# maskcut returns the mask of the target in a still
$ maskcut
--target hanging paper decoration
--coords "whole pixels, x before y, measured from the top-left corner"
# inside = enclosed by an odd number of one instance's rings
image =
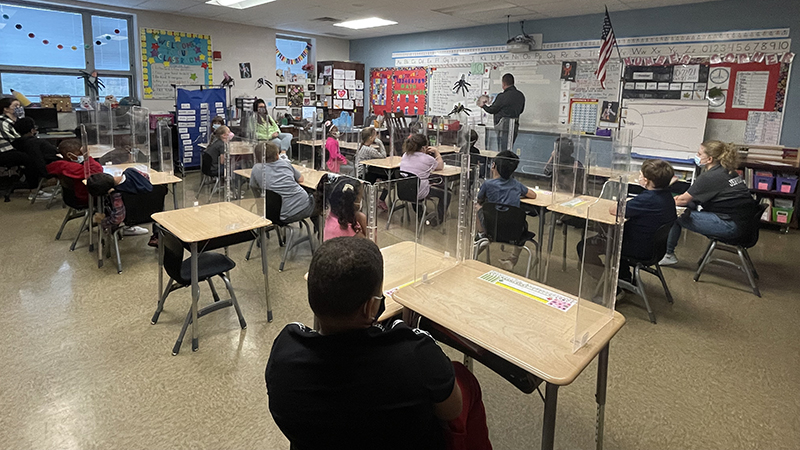
[[[280,50],[276,46],[276,55],[281,61],[286,63],[290,65],[294,65],[299,63],[305,59],[309,55],[311,47],[311,44],[307,44],[304,50],[295,58],[288,58],[282,54]]]
[[[125,36],[116,36],[112,38],[111,34],[107,34],[103,36],[99,36],[95,42],[96,45],[101,45],[105,44],[102,39],[103,37],[106,41],[115,40],[125,40],[128,38]],[[16,30],[22,30],[23,24],[18,23],[14,26]],[[11,18],[7,13],[2,15],[3,20],[8,20]],[[50,41],[47,39],[43,39],[42,42],[43,45],[49,45]],[[32,39],[36,37],[34,33],[28,33],[28,37]],[[114,32],[116,35],[120,35],[121,31],[119,29],[115,29]],[[57,45],[57,49],[61,50],[65,48],[62,44]],[[91,48],[91,44],[84,44],[84,48],[87,49]],[[73,50],[77,50],[78,46],[71,46],[70,48]]]

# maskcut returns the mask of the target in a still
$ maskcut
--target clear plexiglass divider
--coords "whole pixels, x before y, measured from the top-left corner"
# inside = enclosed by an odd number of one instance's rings
[[[318,114],[316,110],[311,114],[311,118],[304,120],[303,125],[299,130],[298,135],[298,151],[296,157],[292,157],[293,161],[306,167],[314,169],[321,168],[324,157],[324,148],[325,140],[324,131],[320,137],[319,129],[325,129],[318,124]]]
[[[326,144],[326,149],[325,153],[326,159],[326,164],[323,169],[338,173],[355,177],[356,175],[356,168],[355,164],[356,154],[361,142],[361,134],[369,135],[374,128],[370,127],[365,127],[359,130],[352,128],[350,132],[342,132],[340,129],[336,138],[339,149],[339,153],[341,157],[338,161],[334,161],[330,163],[327,162],[331,157]],[[375,131],[374,145],[384,146],[377,135],[377,131]]]

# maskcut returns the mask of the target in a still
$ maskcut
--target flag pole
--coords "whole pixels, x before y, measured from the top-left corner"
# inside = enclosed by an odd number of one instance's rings
[[[625,64],[620,51],[617,38],[616,33],[613,28],[613,24],[611,20],[610,16],[608,12],[607,5],[604,5],[605,10],[605,14],[608,19],[611,28],[611,32],[614,33],[614,45],[617,50],[620,66],[619,80],[618,83],[620,87],[620,94],[624,88],[624,68]],[[620,130],[622,121],[621,115],[622,111],[622,99],[620,95],[620,100],[618,108],[617,116],[617,129]]]

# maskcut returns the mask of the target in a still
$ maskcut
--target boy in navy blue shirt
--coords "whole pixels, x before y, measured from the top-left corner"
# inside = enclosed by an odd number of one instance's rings
[[[656,230],[663,225],[675,222],[677,217],[675,202],[669,189],[675,171],[668,162],[656,159],[644,160],[640,170],[639,184],[646,189],[635,197],[628,200],[626,205],[624,230],[621,255],[639,259],[648,259],[652,256],[653,242]],[[595,236],[586,240],[585,248],[586,252],[585,268],[598,279],[604,267],[599,255],[605,255],[605,237]],[[619,271],[619,278],[629,282],[633,281],[630,267],[621,263]],[[578,254],[581,255],[584,245],[584,240],[578,244]],[[616,206],[609,210],[611,214],[616,214]]]
[[[520,198],[536,198],[536,193],[531,189],[512,177],[518,166],[519,162],[518,156],[510,151],[506,150],[499,153],[492,162],[492,178],[485,181],[478,192],[478,201],[481,205],[485,202],[520,207]],[[523,248],[515,246],[509,257],[500,260],[501,266],[506,270],[512,271]],[[478,214],[481,227],[483,230],[483,213],[481,209]]]

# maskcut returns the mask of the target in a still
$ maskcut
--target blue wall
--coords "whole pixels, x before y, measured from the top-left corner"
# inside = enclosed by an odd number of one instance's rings
[[[615,31],[618,37],[631,37],[701,32],[710,32],[774,28],[791,28],[792,51],[800,54],[800,0],[724,0],[724,1],[611,13]],[[392,52],[466,47],[503,44],[507,41],[506,24],[499,24],[469,28],[356,40],[350,41],[350,59],[364,63],[367,68],[393,66]],[[542,33],[544,43],[589,39],[599,39],[603,18],[602,14],[532,21],[526,21],[525,28],[528,33]],[[781,143],[787,146],[800,147],[800,69],[794,67],[791,75]],[[520,33],[518,24],[512,24],[512,35]]]

